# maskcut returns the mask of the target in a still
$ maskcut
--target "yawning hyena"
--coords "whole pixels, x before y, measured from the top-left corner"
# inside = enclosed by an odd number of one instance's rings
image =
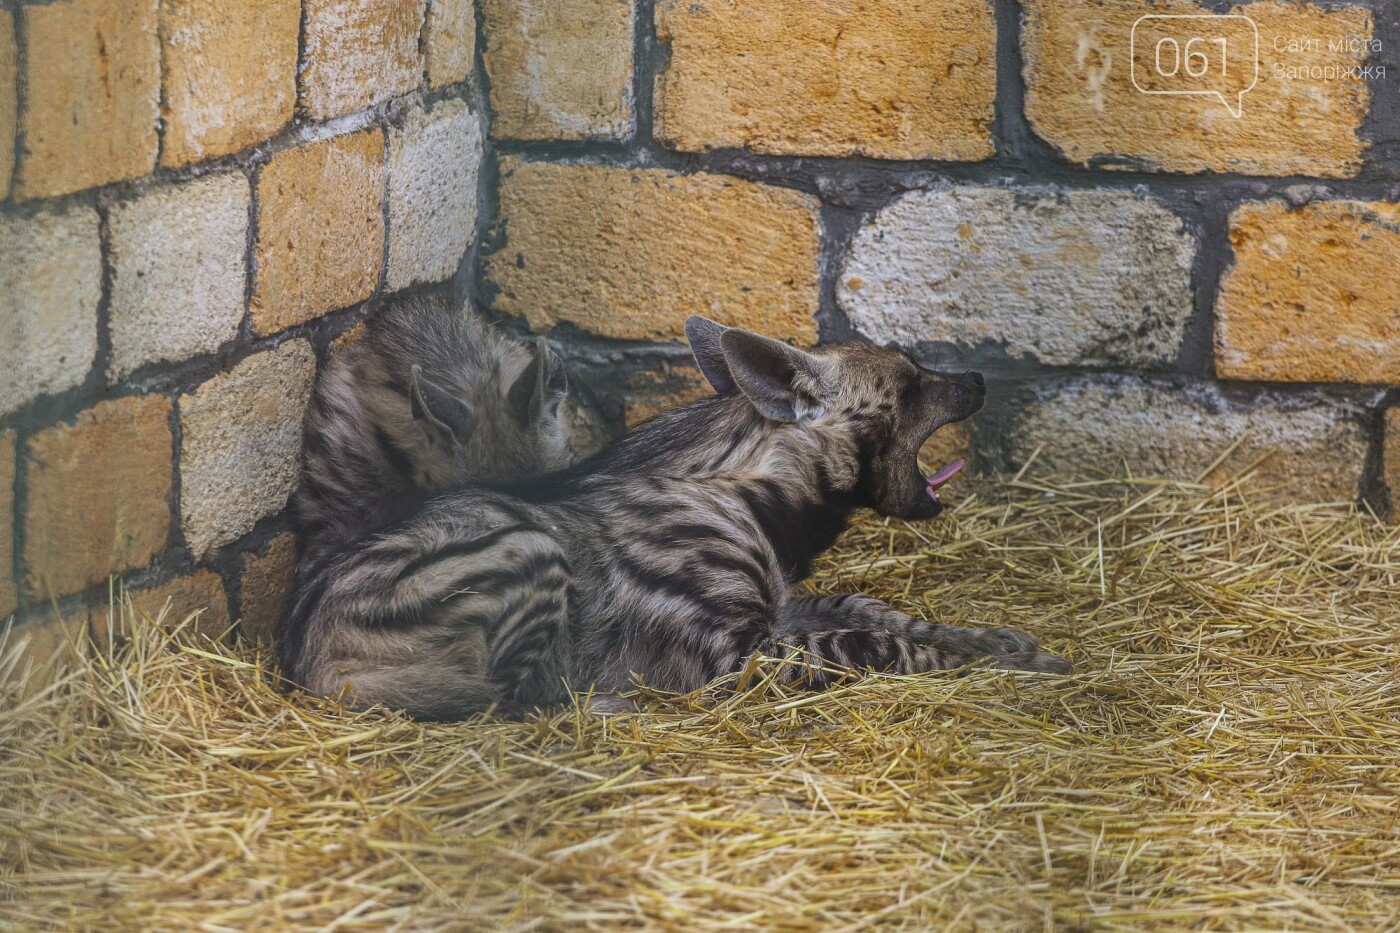
[[[903,352],[855,342],[804,351],[758,335],[693,317],[686,327],[699,366],[718,394],[653,418],[587,462],[556,474],[494,488],[470,488],[439,497],[399,524],[333,561],[299,588],[283,638],[286,674],[316,694],[345,696],[355,706],[382,704],[428,718],[455,718],[494,706],[509,712],[560,700],[571,690],[619,691],[639,677],[654,687],[685,691],[739,668],[756,652],[775,653],[788,646],[842,666],[900,672],[947,669],[983,659],[995,667],[1063,673],[1070,665],[1018,631],[958,628],[917,619],[865,596],[797,597],[791,592],[860,506],[906,520],[930,519],[943,510],[937,492],[961,467],[956,462],[925,478],[917,464],[918,449],[937,428],[976,413],[985,398],[980,374],[947,375],[924,369]],[[809,667],[805,676],[818,683],[827,675]]]

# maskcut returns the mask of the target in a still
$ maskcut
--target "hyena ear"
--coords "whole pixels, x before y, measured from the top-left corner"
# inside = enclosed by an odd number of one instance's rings
[[[737,388],[721,345],[721,337],[729,328],[701,316],[690,316],[685,323],[685,332],[693,355],[699,368],[716,393],[723,395],[734,392]]]
[[[432,445],[460,445],[465,443],[475,420],[475,414],[470,405],[438,386],[422,374],[421,367],[414,365],[411,372],[410,405],[412,417]]]
[[[543,419],[554,419],[568,391],[568,377],[563,361],[552,349],[544,338],[540,337],[535,340],[532,360],[508,391],[508,404],[517,417],[525,424],[531,424]]]
[[[828,400],[823,384],[821,362],[814,356],[782,342],[738,329],[729,329],[721,335],[720,341],[729,371],[738,387],[761,414],[770,419],[789,422],[821,416]]]

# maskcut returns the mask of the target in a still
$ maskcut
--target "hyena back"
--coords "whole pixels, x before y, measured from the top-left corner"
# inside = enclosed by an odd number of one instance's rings
[[[304,463],[293,507],[303,545],[303,565],[310,566],[412,512],[431,495],[475,481],[487,481],[536,475],[563,467],[595,448],[600,431],[569,384],[562,362],[542,340],[529,348],[495,329],[470,310],[436,297],[403,297],[381,308],[366,322],[363,337],[333,355],[317,383],[304,425]]]
[[[561,473],[496,489],[470,488],[437,498],[408,519],[332,563],[297,592],[282,646],[287,675],[314,693],[343,696],[356,707],[381,704],[425,718],[457,718],[494,706],[509,712],[559,701],[571,690],[620,691],[639,677],[654,687],[685,691],[739,668],[755,653],[797,648],[815,661],[882,671],[911,672],[953,668],[980,660],[998,667],[1057,672],[1069,670],[1064,659],[1039,652],[1036,639],[1010,629],[966,629],[922,621],[864,596],[796,597],[790,591],[861,506],[909,520],[930,519],[942,510],[937,491],[961,466],[956,463],[925,478],[917,465],[918,450],[933,431],[980,409],[985,394],[979,374],[945,375],[922,369],[906,354],[865,344],[834,345],[806,352],[757,335],[693,317],[686,326],[700,368],[719,394],[658,416],[584,463]],[[819,685],[825,677],[817,665],[804,676]]]

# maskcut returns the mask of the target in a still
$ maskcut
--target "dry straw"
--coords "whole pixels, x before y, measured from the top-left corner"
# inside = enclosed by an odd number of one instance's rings
[[[137,620],[131,640],[113,658],[93,657],[35,698],[12,686],[0,706],[0,927],[168,930],[319,929],[930,929],[1400,929],[1400,531],[1347,507],[1277,507],[1235,483],[1221,488],[1133,481],[1051,485],[1026,479],[980,486],[942,521],[917,528],[865,519],[824,562],[816,590],[862,589],[944,622],[1022,626],[1078,662],[1070,679],[978,672],[964,676],[868,677],[813,696],[774,685],[769,664],[694,696],[642,696],[643,714],[605,718],[569,710],[525,722],[419,726],[389,712],[354,713],[277,690],[256,650],[202,642],[187,628]]]

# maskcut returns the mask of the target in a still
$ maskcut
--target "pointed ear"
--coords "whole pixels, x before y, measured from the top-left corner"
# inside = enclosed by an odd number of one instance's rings
[[[685,332],[693,355],[699,368],[716,393],[723,395],[734,392],[737,388],[720,344],[720,337],[730,329],[701,316],[690,316],[685,323]]]
[[[822,365],[816,357],[782,342],[738,329],[728,329],[722,334],[720,341],[728,368],[738,388],[766,418],[779,421],[792,421],[821,414],[826,402],[822,376]]]
[[[432,445],[448,444],[461,445],[465,443],[475,420],[474,413],[470,405],[438,386],[422,374],[421,367],[416,365],[411,368],[410,406],[413,419],[425,434]]]
[[[560,406],[568,391],[568,377],[563,361],[542,337],[536,339],[531,362],[516,380],[508,392],[508,404],[517,417],[525,424],[556,417]]]

